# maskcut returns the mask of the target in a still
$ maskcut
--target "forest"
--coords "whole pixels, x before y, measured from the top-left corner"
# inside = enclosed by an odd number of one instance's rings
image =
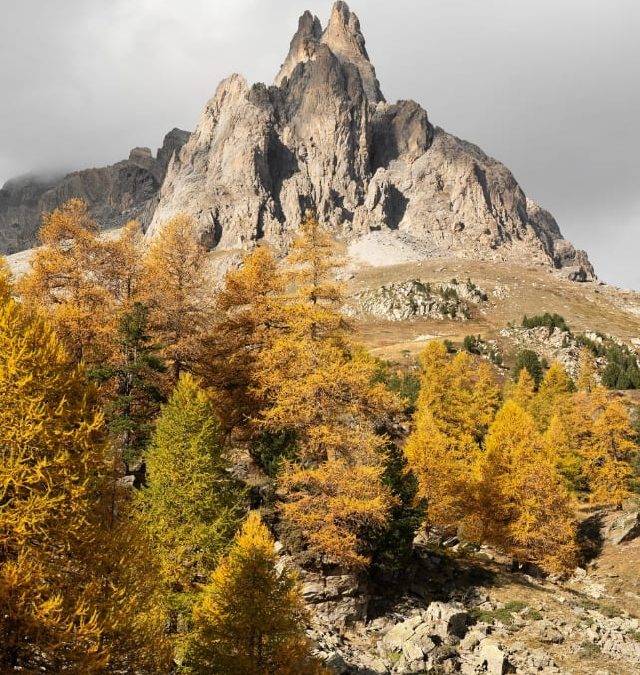
[[[187,216],[175,216],[151,242],[134,221],[112,236],[101,234],[82,201],[73,199],[45,216],[30,272],[16,280],[0,260],[0,672],[219,674],[238,675],[329,673],[305,632],[313,618],[303,602],[297,569],[278,563],[282,549],[303,569],[349,571],[379,583],[400,583],[415,535],[423,529],[498,548],[513,558],[514,567],[534,566],[541,574],[564,575],[580,564],[577,507],[590,503],[619,509],[634,487],[638,450],[635,423],[627,400],[598,381],[590,346],[583,347],[575,383],[558,363],[532,373],[525,362],[506,380],[489,359],[433,341],[421,353],[417,380],[397,365],[381,362],[355,341],[352,322],[340,313],[344,289],[334,279],[346,262],[333,239],[309,212],[286,257],[258,245],[214,287],[208,256]]]

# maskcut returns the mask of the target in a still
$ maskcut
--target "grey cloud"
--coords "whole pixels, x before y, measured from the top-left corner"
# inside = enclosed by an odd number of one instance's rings
[[[426,108],[433,122],[475,143],[510,167],[528,195],[553,212],[567,237],[588,250],[602,278],[619,284],[640,287],[635,255],[640,239],[640,126],[640,42],[636,36],[640,21],[640,5],[634,0],[422,0],[350,0],[351,8],[359,14],[370,52],[387,99],[414,98]],[[330,11],[330,0],[59,0],[3,1],[0,43],[0,181],[31,169],[78,168],[115,161],[137,145],[158,146],[164,133],[174,126],[193,128],[204,105],[221,79],[233,72],[242,72],[250,81],[272,81],[303,10],[309,9],[325,21]]]

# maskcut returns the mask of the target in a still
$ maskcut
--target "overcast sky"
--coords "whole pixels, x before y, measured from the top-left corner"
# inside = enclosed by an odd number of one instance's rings
[[[476,144],[511,168],[526,193],[555,215],[566,237],[588,251],[601,278],[619,285],[640,288],[640,1],[626,0],[350,0],[351,9],[359,15],[369,51],[387,100],[413,98],[425,107],[432,122]],[[88,167],[110,163],[126,157],[133,146],[159,147],[165,132],[176,126],[191,130],[219,81],[234,71],[250,80],[271,82],[285,56],[300,13],[309,8],[325,25],[332,4],[327,0],[0,0],[0,184],[12,176],[33,170]]]

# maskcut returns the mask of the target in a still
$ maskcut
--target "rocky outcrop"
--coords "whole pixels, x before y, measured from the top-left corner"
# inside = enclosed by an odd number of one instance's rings
[[[167,134],[155,158],[148,148],[134,148],[127,159],[108,167],[83,170],[66,175],[46,178],[30,176],[8,181],[0,191],[0,253],[9,254],[29,248],[35,244],[42,214],[57,207],[70,198],[77,197],[84,199],[89,205],[91,214],[104,229],[120,226],[131,219],[148,220],[153,209],[153,201],[164,179],[168,165],[174,153],[184,145],[189,134],[177,128]]]
[[[249,248],[261,240],[281,249],[287,247],[307,207],[316,209],[319,219],[345,241],[355,242],[373,232],[386,231],[418,242],[420,256],[451,256],[541,264],[563,269],[575,280],[591,280],[594,272],[587,258],[563,239],[555,219],[527,198],[508,169],[473,145],[432,126],[426,111],[413,101],[385,102],[358,21],[345,2],[336,2],[325,31],[316,16],[304,13],[274,86],[252,85],[236,74],[223,82],[207,105],[195,133],[170,165],[148,233],[157,236],[166,220],[179,211],[190,213],[197,219],[202,240],[213,249]]]
[[[404,282],[388,284],[377,289],[358,293],[350,298],[342,312],[349,316],[370,316],[391,321],[402,321],[414,319],[419,317],[440,320],[466,320],[472,317],[471,306],[488,300],[487,295],[471,282],[461,283],[455,280],[444,284],[433,284],[414,279]]]

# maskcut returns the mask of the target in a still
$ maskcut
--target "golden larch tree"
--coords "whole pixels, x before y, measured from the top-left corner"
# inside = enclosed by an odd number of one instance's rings
[[[0,652],[0,670],[49,670],[53,672],[101,672],[121,659],[135,661],[139,672],[152,672],[162,658],[162,617],[157,613],[149,583],[153,583],[153,574],[145,576],[152,565],[127,558],[128,551],[116,545],[129,539],[126,518],[114,526],[115,512],[124,508],[124,501],[115,499],[112,463],[105,446],[103,420],[82,367],[75,365],[50,327],[39,315],[6,298],[0,305],[0,511],[0,633],[3,643]],[[153,654],[139,640],[156,642]]]
[[[575,566],[577,559],[576,525],[571,501],[553,462],[548,457],[533,418],[512,401],[507,401],[498,413],[485,439],[485,449],[479,464],[480,483],[479,500],[486,540],[505,549],[520,563],[531,562],[550,572],[564,572]]]
[[[628,459],[639,450],[633,439],[635,435],[630,423],[629,414],[623,403],[617,399],[610,402],[594,423],[590,437],[583,447],[584,459],[584,471],[591,493],[591,501],[598,503],[609,504],[621,508],[623,501],[630,495],[628,483],[632,473]]]
[[[421,356],[422,373],[420,393],[414,418],[415,428],[408,440],[405,451],[409,466],[417,477],[419,485],[419,496],[427,501],[427,524],[443,527],[460,526],[472,530],[475,520],[473,503],[475,466],[480,452],[480,443],[494,416],[499,403],[499,390],[493,380],[490,368],[487,364],[475,362],[466,352],[451,358],[442,342],[431,342]]]
[[[183,370],[191,371],[199,357],[203,336],[211,323],[212,291],[207,268],[207,251],[198,238],[194,222],[188,215],[177,215],[165,224],[160,235],[153,240],[143,260],[140,300],[149,307],[149,323],[151,331],[162,345],[162,355],[172,367],[173,374],[176,381]]]
[[[232,548],[213,573],[202,600],[194,610],[195,630],[185,663],[195,675],[264,675],[271,673],[282,675],[323,675],[328,673],[311,654],[311,645],[303,632],[308,619],[300,593],[300,588],[295,574],[285,568],[278,572],[273,539],[257,512],[251,512],[248,517]]]

